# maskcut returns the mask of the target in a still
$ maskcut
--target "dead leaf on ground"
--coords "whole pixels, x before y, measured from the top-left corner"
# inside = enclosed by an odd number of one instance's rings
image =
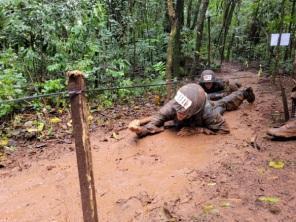
[[[2,147],[7,146],[9,141],[8,142],[8,138],[4,137],[5,138],[0,139],[0,147]]]
[[[119,134],[118,134],[115,132],[113,132],[111,136],[111,138],[113,138],[117,140],[121,139],[119,138]]]
[[[210,186],[215,186],[217,184],[215,182],[211,182],[206,185]]]
[[[71,120],[67,122],[67,126],[70,127],[72,127],[72,120]]]
[[[231,207],[231,204],[228,202],[222,202],[220,205],[220,207],[227,208]]]
[[[272,196],[262,196],[258,198],[259,201],[267,203],[274,204],[278,203],[280,200],[280,198]]]
[[[269,167],[276,169],[283,169],[285,164],[284,163],[283,161],[269,161]]]
[[[56,124],[61,122],[61,119],[57,117],[54,117],[50,119],[50,123]]]
[[[6,154],[1,152],[0,153],[0,162],[6,160],[7,158]]]
[[[214,205],[210,204],[205,204],[202,208],[204,213],[209,214],[214,214],[219,213],[219,210],[217,208],[216,209]]]

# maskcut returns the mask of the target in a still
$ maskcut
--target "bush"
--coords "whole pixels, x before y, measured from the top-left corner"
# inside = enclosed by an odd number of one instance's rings
[[[11,51],[13,50],[8,50],[4,53],[0,53],[0,117],[2,117],[8,114],[18,107],[19,106],[15,103],[5,103],[1,102],[2,100],[6,100],[15,99],[20,97],[24,95],[25,90],[26,86],[26,80],[23,76],[22,73],[17,70],[17,58],[16,54]]]

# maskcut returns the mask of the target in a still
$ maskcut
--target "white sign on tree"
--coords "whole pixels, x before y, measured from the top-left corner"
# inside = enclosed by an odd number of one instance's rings
[[[281,36],[281,40],[279,45],[282,46],[288,46],[290,42],[290,33],[282,33]],[[276,33],[277,34],[271,34],[271,39],[270,46],[277,46],[278,44],[280,34]]]

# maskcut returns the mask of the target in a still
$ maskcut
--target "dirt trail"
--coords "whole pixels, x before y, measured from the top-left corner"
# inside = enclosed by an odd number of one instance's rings
[[[238,111],[226,113],[225,117],[231,128],[231,134],[210,136],[198,135],[181,138],[176,136],[176,132],[168,130],[163,133],[140,140],[136,140],[134,135],[127,131],[120,132],[118,141],[114,140],[103,142],[104,134],[100,131],[95,132],[90,139],[93,146],[94,172],[100,221],[120,222],[135,221],[241,221],[295,221],[296,204],[295,195],[296,191],[295,184],[296,142],[274,142],[264,139],[265,131],[271,124],[271,106],[281,110],[279,92],[269,94],[265,92],[272,89],[269,83],[264,83],[258,88],[256,74],[249,72],[235,72],[229,69],[222,77],[248,77],[240,79],[243,85],[250,85],[254,87],[257,97],[255,104],[244,103]],[[0,221],[18,222],[27,221],[33,222],[62,221],[82,221],[78,177],[74,152],[62,152],[50,159],[31,162],[31,166],[27,170],[9,169],[0,171]],[[270,169],[267,161],[275,159],[284,160],[285,168],[281,170]],[[278,203],[273,205],[256,201],[261,196],[275,196],[281,199]],[[250,139],[254,134],[258,135],[258,142],[262,149],[258,151],[251,147],[249,143]]]

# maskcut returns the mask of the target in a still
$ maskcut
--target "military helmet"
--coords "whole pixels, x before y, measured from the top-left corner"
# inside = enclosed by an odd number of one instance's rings
[[[205,70],[201,73],[200,82],[201,83],[214,82],[216,79],[215,73],[211,70]]]
[[[186,116],[188,118],[202,111],[206,102],[206,94],[202,87],[201,86],[197,84],[191,83],[192,84],[187,84],[181,87],[177,92],[175,97],[174,98],[175,102],[174,107],[177,112],[183,112]]]

